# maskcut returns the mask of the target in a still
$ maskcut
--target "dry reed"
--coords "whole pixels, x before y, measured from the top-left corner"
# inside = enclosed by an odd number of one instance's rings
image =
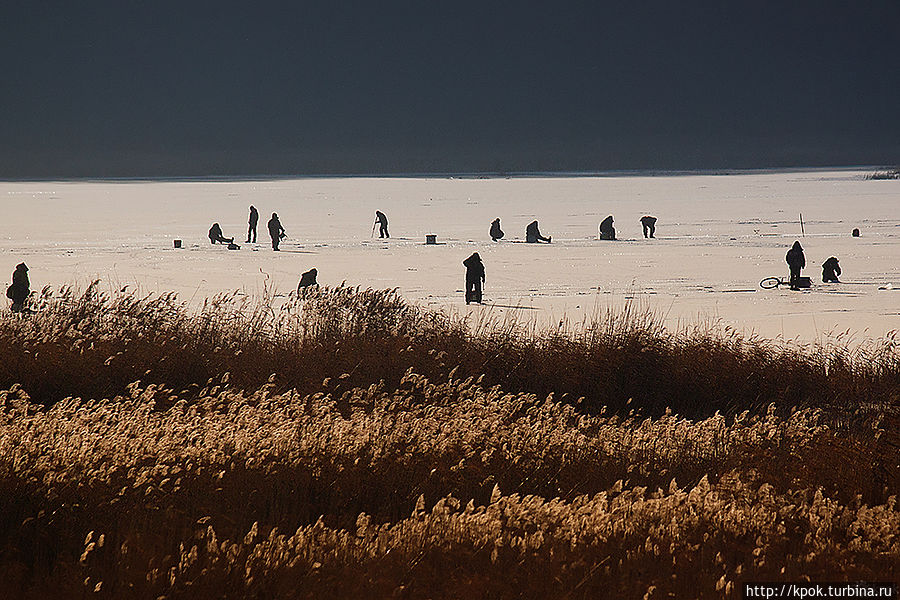
[[[0,401],[0,597],[47,598],[382,598],[548,598],[739,597],[739,582],[751,580],[896,580],[900,572],[900,459],[897,411],[898,354],[894,337],[849,352],[845,345],[808,352],[706,331],[687,337],[669,334],[644,316],[626,315],[572,333],[479,328],[406,304],[396,293],[340,288],[308,292],[279,306],[222,295],[194,314],[174,298],[100,293],[94,285],[84,293],[44,291],[37,315],[0,317],[3,355]],[[692,368],[692,387],[663,396],[664,377],[686,376]]]

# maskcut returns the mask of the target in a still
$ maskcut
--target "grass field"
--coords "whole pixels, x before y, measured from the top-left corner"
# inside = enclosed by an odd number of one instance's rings
[[[0,549],[0,597],[47,598],[571,598],[740,597],[741,582],[762,580],[897,581],[900,574],[900,343],[894,336],[850,348],[838,340],[818,347],[789,347],[718,330],[668,331],[643,310],[604,315],[584,326],[537,331],[493,319],[463,320],[410,305],[394,292],[325,287],[279,304],[221,296],[194,312],[171,296],[139,297],[124,290],[105,294],[97,284],[84,291],[46,289],[34,299],[37,314],[0,316]]]

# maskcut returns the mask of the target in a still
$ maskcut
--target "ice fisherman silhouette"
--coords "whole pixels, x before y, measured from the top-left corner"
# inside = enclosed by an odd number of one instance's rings
[[[317,268],[313,268],[306,272],[302,273],[301,278],[298,285],[298,293],[304,288],[314,286],[319,286],[316,279],[317,275]]]
[[[832,256],[827,259],[822,265],[823,272],[822,273],[822,279],[824,283],[840,283],[838,276],[841,275],[841,269],[837,258]]]
[[[613,216],[609,215],[598,225],[599,239],[604,240],[615,240],[616,238],[615,230],[613,226]]]
[[[526,228],[526,243],[537,243],[541,241],[551,243],[552,236],[544,237],[540,233],[537,219],[528,224]]]
[[[252,204],[249,208],[248,234],[246,243],[256,243],[257,239],[257,228],[259,217],[257,209]]]
[[[389,238],[390,236],[388,232],[388,221],[386,215],[380,211],[376,211],[375,225],[380,225],[379,234],[379,238]]]
[[[795,290],[800,289],[799,285],[801,270],[806,264],[804,253],[799,241],[795,241],[791,249],[787,252],[785,260],[789,266],[790,274],[790,289]]]
[[[267,226],[272,242],[273,251],[279,251],[279,246],[280,242],[286,235],[285,231],[281,224],[277,213],[273,212],[271,218],[268,222]]]
[[[482,303],[482,285],[485,280],[485,270],[484,265],[478,253],[476,252],[462,262],[466,269],[466,273],[465,277],[466,283],[465,292],[466,304],[470,304],[471,302]]]
[[[492,221],[490,229],[490,236],[493,241],[498,241],[504,237],[504,233],[501,229],[500,224],[500,220],[501,219],[497,218]]]
[[[643,233],[644,238],[654,238],[655,229],[655,225],[657,221],[656,217],[651,216],[643,216],[640,220],[642,225]]]
[[[232,244],[235,238],[225,238],[222,231],[221,226],[217,223],[213,223],[209,230],[208,234],[211,244],[220,243],[228,244]]]
[[[12,275],[12,282],[7,291],[7,297],[12,300],[11,310],[14,312],[26,312],[25,304],[30,294],[30,284],[28,276],[28,268],[24,262],[17,265]]]

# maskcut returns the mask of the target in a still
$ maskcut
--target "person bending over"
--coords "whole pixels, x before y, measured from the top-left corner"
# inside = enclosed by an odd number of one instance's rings
[[[390,236],[388,232],[388,221],[384,213],[376,210],[376,217],[375,221],[376,225],[380,225],[379,234],[379,238],[389,238]]]
[[[840,283],[838,276],[841,275],[841,270],[838,259],[832,256],[825,261],[822,265],[823,272],[822,277],[824,283]]]
[[[654,238],[655,229],[655,225],[657,221],[657,218],[652,216],[643,216],[640,220],[643,230],[643,236],[646,238]]]

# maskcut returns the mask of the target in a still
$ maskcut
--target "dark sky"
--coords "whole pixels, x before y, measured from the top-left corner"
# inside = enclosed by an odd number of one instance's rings
[[[111,0],[4,0],[0,18],[0,177],[195,176],[214,175],[730,168],[900,164],[900,0],[745,1],[495,2],[410,1],[318,2]]]

